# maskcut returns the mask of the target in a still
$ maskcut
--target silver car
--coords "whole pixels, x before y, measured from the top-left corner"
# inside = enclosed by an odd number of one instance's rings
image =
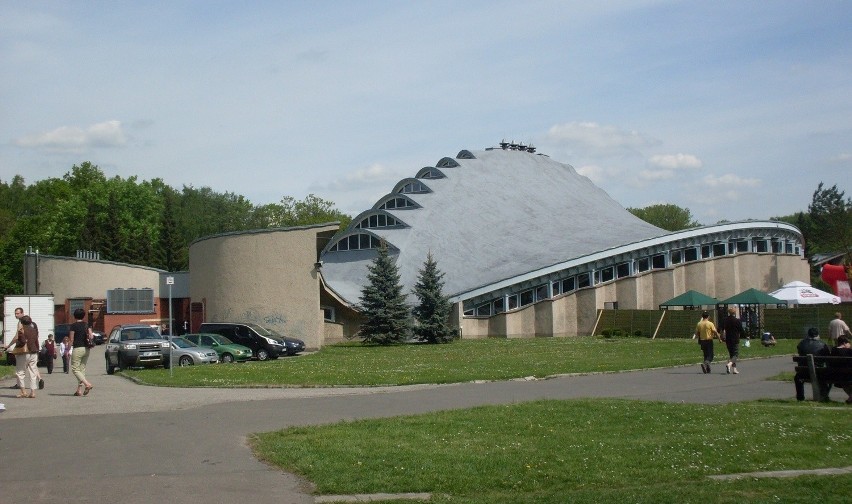
[[[217,363],[219,359],[217,352],[211,348],[198,346],[191,342],[181,337],[171,337],[171,354],[172,362],[182,367],[197,364],[206,364]]]

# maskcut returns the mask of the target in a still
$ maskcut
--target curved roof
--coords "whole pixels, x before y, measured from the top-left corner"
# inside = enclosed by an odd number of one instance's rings
[[[374,208],[394,197],[410,199],[416,206],[384,209],[407,226],[369,230],[387,242],[398,267],[405,291],[410,293],[429,251],[433,254],[439,268],[445,275],[444,295],[452,296],[598,251],[663,235],[669,233],[634,216],[571,166],[528,151],[494,149],[479,151],[461,151],[455,159],[444,157],[434,166],[446,177],[423,179],[432,192],[401,194],[392,192],[381,198]],[[337,242],[356,231],[357,222],[353,220],[351,226],[332,240],[321,255],[323,276],[327,285],[349,303],[357,303],[367,276],[367,267],[376,255],[376,250],[335,247]],[[418,171],[418,176],[428,172],[427,167]]]

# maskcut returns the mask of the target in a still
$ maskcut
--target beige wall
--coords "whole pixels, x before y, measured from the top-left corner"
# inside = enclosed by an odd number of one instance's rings
[[[45,294],[52,293],[57,303],[63,302],[67,299],[90,297],[104,299],[108,290],[119,288],[153,288],[155,299],[159,298],[159,278],[162,271],[151,268],[104,261],[38,255],[38,269],[39,293]]]
[[[573,336],[592,334],[598,310],[603,309],[606,302],[618,302],[619,309],[657,309],[660,304],[688,290],[693,289],[721,300],[753,287],[768,293],[793,280],[809,281],[809,266],[807,261],[797,256],[764,254],[738,254],[717,259],[683,264],[667,270],[654,270],[632,277],[539,302],[511,312],[499,314],[489,318],[462,318],[463,337],[487,337]]]
[[[308,348],[316,349],[322,346],[326,330],[320,307],[320,283],[315,265],[318,256],[317,234],[336,231],[337,225],[321,225],[220,235],[200,240],[190,245],[190,295],[193,302],[203,302],[205,307],[205,321],[254,322],[286,335],[302,339]]]

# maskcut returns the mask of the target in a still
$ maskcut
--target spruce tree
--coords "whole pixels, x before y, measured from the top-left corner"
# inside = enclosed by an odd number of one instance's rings
[[[360,307],[364,317],[359,333],[364,343],[387,345],[402,342],[407,338],[410,331],[409,309],[405,301],[399,275],[398,268],[393,260],[389,256],[387,247],[383,242],[372,265],[368,266],[368,283],[362,290],[360,301]]]
[[[446,343],[453,339],[454,335],[448,324],[451,306],[448,300],[443,294],[443,273],[438,270],[436,262],[429,251],[423,267],[419,272],[418,280],[413,291],[418,300],[418,305],[414,307],[413,312],[416,322],[414,332],[420,340],[430,343]]]

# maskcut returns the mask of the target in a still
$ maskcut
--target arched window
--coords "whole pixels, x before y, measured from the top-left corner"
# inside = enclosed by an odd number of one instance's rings
[[[400,197],[394,197],[387,199],[376,208],[381,209],[390,210],[393,209],[414,209],[420,207],[410,199],[401,195]]]
[[[452,168],[461,166],[453,159],[448,157],[443,157],[436,165],[436,167],[441,168]]]
[[[381,239],[371,234],[363,233],[356,233],[340,238],[329,250],[329,252],[340,251],[362,250],[369,249],[378,249],[381,245]]]
[[[474,155],[468,150],[462,150],[457,154],[456,158],[459,159],[476,159]]]
[[[375,213],[364,218],[354,226],[357,229],[368,229],[394,227],[405,227],[405,224],[392,216],[384,213]]]
[[[417,173],[416,178],[421,179],[441,179],[446,177],[444,173],[440,170],[436,168],[432,167],[424,167]]]
[[[414,181],[412,182],[408,182],[401,187],[395,192],[402,194],[419,194],[431,192],[429,188],[424,184],[418,181]]]

